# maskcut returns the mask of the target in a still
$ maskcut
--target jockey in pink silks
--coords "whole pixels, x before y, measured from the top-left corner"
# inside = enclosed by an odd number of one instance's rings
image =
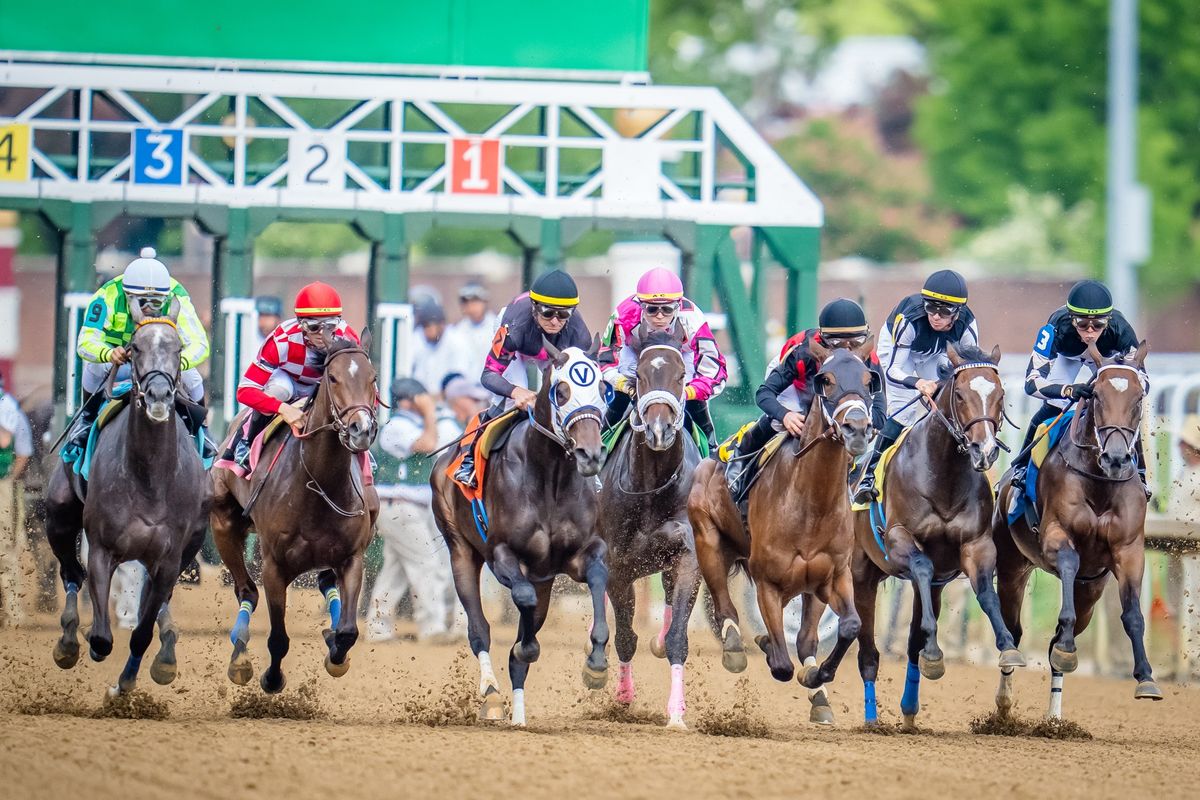
[[[603,337],[600,359],[604,377],[616,391],[607,411],[606,424],[610,427],[618,423],[627,412],[635,388],[636,368],[644,337],[659,331],[674,334],[679,338],[686,368],[684,406],[687,415],[706,437],[711,451],[716,449],[715,432],[706,403],[723,391],[727,377],[726,362],[701,309],[683,295],[683,286],[679,277],[669,269],[659,267],[649,270],[638,281],[636,293],[620,303],[611,317]]]

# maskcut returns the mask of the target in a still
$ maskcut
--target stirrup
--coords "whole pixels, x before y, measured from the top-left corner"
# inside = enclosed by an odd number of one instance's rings
[[[457,471],[454,476],[454,480],[459,483],[472,489],[477,488],[477,477],[474,469],[474,465],[469,462],[464,462]]]
[[[879,499],[877,489],[875,485],[873,469],[860,482],[853,497],[853,502],[857,504],[866,504],[875,501]]]

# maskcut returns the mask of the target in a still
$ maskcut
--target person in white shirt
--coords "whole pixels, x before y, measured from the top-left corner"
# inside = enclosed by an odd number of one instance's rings
[[[455,373],[467,374],[475,365],[468,363],[465,348],[457,332],[447,326],[445,313],[441,306],[433,302],[425,302],[414,310],[415,333],[413,344],[413,377],[431,392],[438,392],[448,374]]]
[[[4,392],[3,376],[0,376],[0,624],[19,625],[25,621],[21,603],[21,572],[20,557],[23,547],[22,527],[18,523],[17,487],[20,476],[33,453],[31,429],[15,398]]]
[[[477,365],[483,363],[491,349],[494,337],[499,321],[497,315],[488,309],[489,294],[483,286],[477,283],[468,283],[459,291],[459,300],[462,317],[453,327],[463,345],[469,365],[473,368]],[[474,369],[465,372],[466,375],[474,375]]]
[[[383,543],[383,566],[377,575],[368,610],[367,635],[372,642],[394,639],[396,604],[410,590],[419,639],[432,641],[461,639],[465,630],[466,616],[453,596],[453,584],[447,547],[436,527],[431,510],[432,496],[429,479],[434,461],[433,452],[456,439],[463,431],[450,414],[438,408],[433,398],[418,380],[402,377],[394,382],[391,391],[392,413],[379,435],[379,444],[387,454],[401,461],[396,480],[392,484],[377,478],[376,487],[381,503],[376,530]],[[454,625],[448,624],[453,612]]]

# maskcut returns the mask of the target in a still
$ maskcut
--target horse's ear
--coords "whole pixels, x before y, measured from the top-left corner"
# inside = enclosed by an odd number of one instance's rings
[[[1135,353],[1133,356],[1133,361],[1139,370],[1144,370],[1144,361],[1150,351],[1150,347],[1147,340],[1143,339],[1139,344]]]
[[[561,367],[565,365],[569,359],[567,355],[552,344],[547,337],[543,336],[543,346],[553,363],[555,367]]]
[[[140,302],[135,300],[128,304],[130,316],[131,320],[136,324],[140,324],[145,318]]]
[[[831,350],[814,337],[809,344],[809,351],[818,362],[823,362],[830,356]]]
[[[989,359],[992,364],[997,365],[1001,362],[1001,350],[998,344],[996,344],[989,355]]]
[[[865,364],[869,359],[874,348],[875,338],[873,334],[870,334],[867,338],[862,345],[860,345],[854,352]]]
[[[177,322],[180,312],[180,302],[178,297],[173,297],[168,309],[167,315],[173,322]]]
[[[1105,360],[1096,347],[1094,343],[1089,343],[1086,350],[1086,354],[1093,362],[1096,368],[1098,369],[1104,365]]]
[[[370,352],[372,343],[372,334],[370,328],[365,328],[360,335],[360,347],[365,351]]]
[[[947,358],[954,367],[957,367],[963,363],[963,358],[962,358],[953,344],[947,344],[946,351]]]
[[[598,356],[600,348],[600,335],[597,331],[593,336],[592,342],[585,354],[590,359],[594,361]]]

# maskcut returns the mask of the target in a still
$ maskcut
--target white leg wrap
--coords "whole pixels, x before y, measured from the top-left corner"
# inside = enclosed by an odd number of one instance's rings
[[[524,726],[526,723],[524,689],[514,689],[512,695],[512,705],[511,724],[515,726]]]
[[[483,695],[489,687],[498,688],[498,683],[493,670],[490,654],[486,651],[481,651],[477,656],[480,668],[480,694]]]
[[[828,704],[827,695],[823,685],[815,689],[807,689],[808,699],[811,701],[821,695]],[[804,659],[802,666],[805,669],[811,666],[816,666],[817,662],[815,657],[811,656]]]
[[[1050,702],[1047,716],[1056,719],[1062,719],[1062,697],[1064,677],[1062,673],[1052,672]]]

